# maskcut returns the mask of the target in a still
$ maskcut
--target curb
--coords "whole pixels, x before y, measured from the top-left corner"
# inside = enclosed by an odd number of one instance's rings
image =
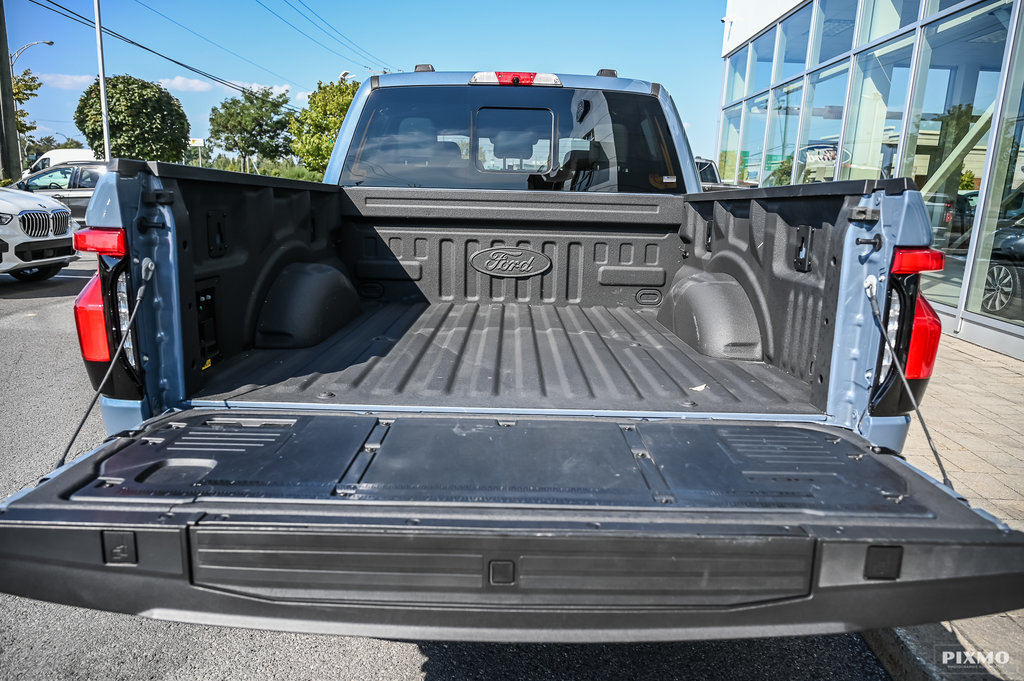
[[[929,624],[917,626],[864,631],[860,634],[894,681],[962,681],[966,678],[976,681],[998,681],[998,677],[981,670],[967,674],[960,670],[951,669],[938,663],[937,648],[964,650],[956,634],[940,624]]]

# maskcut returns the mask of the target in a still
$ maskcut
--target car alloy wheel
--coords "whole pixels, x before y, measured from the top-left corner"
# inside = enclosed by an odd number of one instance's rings
[[[1016,283],[1015,272],[1007,264],[996,263],[989,268],[985,282],[985,286],[981,303],[983,310],[995,313],[1003,312],[1010,304],[1015,293]]]

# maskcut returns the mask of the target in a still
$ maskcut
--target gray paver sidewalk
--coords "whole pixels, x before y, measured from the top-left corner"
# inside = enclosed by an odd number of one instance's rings
[[[975,507],[984,509],[1017,530],[1024,531],[1024,362],[1000,354],[944,334],[941,342],[936,368],[921,406],[922,411],[955,489]],[[998,678],[1024,681],[1024,609],[1009,613],[943,623],[969,652],[1006,651],[1010,656],[1009,663],[989,665],[989,671]],[[916,416],[903,452],[909,462],[937,479],[941,477]],[[934,654],[930,651],[917,651],[924,656]]]

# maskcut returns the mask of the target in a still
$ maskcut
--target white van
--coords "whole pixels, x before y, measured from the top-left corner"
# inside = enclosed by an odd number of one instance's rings
[[[53,149],[42,154],[32,165],[29,169],[27,173],[33,173],[47,168],[53,165],[74,161],[87,161],[96,160],[96,156],[91,149]]]

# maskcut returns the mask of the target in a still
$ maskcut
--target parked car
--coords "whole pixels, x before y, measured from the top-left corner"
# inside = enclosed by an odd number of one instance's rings
[[[0,188],[0,271],[22,281],[41,281],[54,276],[65,266],[77,258],[72,243],[72,232],[78,227],[69,209],[51,198],[8,188]]]
[[[1014,220],[1007,220],[996,228],[993,235],[993,245],[981,303],[982,311],[1019,320],[1024,309],[1024,217],[1019,217]]]
[[[86,162],[76,161],[53,166],[24,178],[15,185],[18,189],[48,196],[68,206],[74,219],[84,221],[86,210],[98,180],[107,171],[105,162],[92,161]]]
[[[949,241],[947,252],[966,253],[969,246],[971,233],[973,228],[979,194],[978,190],[960,191],[955,198],[950,224]]]
[[[664,87],[635,79],[517,72],[439,73],[418,70],[366,78],[342,124],[323,184],[151,162],[116,160],[100,182],[107,204],[90,206],[90,227],[75,235],[82,250],[99,254],[97,271],[74,304],[82,355],[112,437],[31,485],[0,504],[0,591],[19,596],[185,622],[408,639],[563,642],[652,641],[829,633],[941,621],[1024,607],[1024,535],[971,506],[898,456],[935,364],[942,324],[919,290],[920,275],[944,265],[913,182],[898,178],[702,193],[682,121]],[[898,364],[884,351],[883,332],[892,337]]]
[[[932,193],[923,195],[924,203],[933,231],[933,244],[936,248],[947,249],[950,243],[956,239],[951,233],[951,226],[953,222],[954,208],[954,199],[944,193]]]
[[[59,164],[77,161],[92,161],[97,159],[95,155],[90,149],[53,149],[44,153],[34,160],[27,173],[34,173]]]

